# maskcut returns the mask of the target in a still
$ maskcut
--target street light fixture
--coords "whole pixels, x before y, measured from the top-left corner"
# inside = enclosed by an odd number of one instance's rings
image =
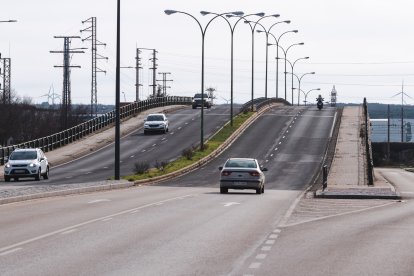
[[[305,59],[309,59],[309,57],[305,57],[297,59],[296,58],[295,62],[291,63],[290,61],[286,59],[286,61],[290,64],[291,68],[292,71],[290,72],[285,72],[292,75],[292,80],[291,84],[292,90],[292,106],[293,104],[293,89],[294,91],[293,84],[293,76],[295,75],[297,78],[296,74],[293,73],[294,66],[297,61]],[[299,83],[299,90],[300,88],[300,81]],[[299,106],[299,103],[298,104]]]
[[[177,13],[180,13],[189,16],[195,20],[199,27],[201,32],[202,43],[201,66],[201,99],[202,103],[204,103],[204,47],[205,35],[209,25],[215,18],[220,17],[227,14],[237,15],[241,13],[237,11],[233,12],[223,13],[214,17],[208,22],[204,28],[203,28],[201,24],[197,18],[189,13],[175,10],[164,10],[165,14],[169,15]],[[204,104],[201,105],[201,118],[200,149],[204,151]],[[208,12],[202,11],[201,14],[204,15],[208,14]]]
[[[279,14],[271,14],[273,15],[264,16],[262,17],[256,21],[247,21],[249,20],[243,21],[250,26],[252,34],[252,49],[251,68],[252,66],[251,75],[252,73],[251,80],[251,109],[253,112],[254,103],[253,105],[254,93],[254,35],[256,27],[259,23],[262,20],[269,17],[276,17],[276,18],[280,16]],[[251,25],[254,24],[253,26]]]
[[[17,20],[0,20],[0,23],[8,23],[17,22]]]
[[[305,107],[307,104],[307,98],[308,94],[312,91],[318,91],[322,89],[319,88],[315,88],[317,89],[311,89],[306,92],[302,91],[304,90],[298,90],[304,94],[305,98],[304,103],[305,101]]]
[[[266,30],[266,28],[262,25],[259,23],[262,27],[264,30],[265,31],[259,30],[256,31],[259,33],[260,33],[264,32],[266,35],[266,61],[265,80],[265,98],[267,98],[267,93],[268,75],[268,50],[269,42],[268,40],[271,29],[276,25],[281,23],[285,23],[290,24],[291,21],[289,20],[284,20],[286,21],[281,21],[277,22],[272,25]],[[277,89],[277,84],[276,87],[276,95],[278,94]],[[276,83],[278,80],[278,78],[276,77]],[[276,70],[276,76],[277,76],[277,72],[278,73]],[[277,99],[277,96],[276,97]]]
[[[301,82],[302,78],[306,75],[315,74],[315,72],[307,72],[309,73],[305,73],[300,76],[300,77],[296,74],[292,73],[294,74],[290,73],[297,78],[299,86],[298,97],[298,107],[300,104],[300,96],[301,86]]]
[[[294,46],[300,45],[304,45],[304,43],[302,42],[300,43],[296,43],[289,46],[286,50],[282,47],[279,45],[277,45],[278,49],[280,47],[284,53],[285,67],[284,76],[285,74],[285,100],[287,100],[287,83],[286,79],[287,71],[286,65],[287,66],[286,60],[287,62],[287,54],[290,48]],[[292,100],[292,105],[293,103],[293,98]],[[278,56],[277,59],[279,59]]]
[[[278,98],[279,97],[278,92],[278,71],[279,50],[279,43],[282,36],[288,33],[298,33],[298,30],[289,30],[291,31],[287,31],[281,34],[278,38],[271,33],[269,31],[269,33],[275,40],[275,44],[268,43],[268,46],[272,45],[276,45],[276,98]],[[286,88],[285,91],[285,100],[287,100],[286,95]],[[286,82],[286,77],[285,79],[285,84]]]
[[[226,14],[226,17],[217,13],[207,12],[203,11],[202,14],[205,15],[211,14],[220,16],[227,21],[231,31],[231,86],[230,115],[230,125],[233,126],[233,108],[234,82],[233,77],[234,69],[233,62],[234,36],[234,32],[237,25],[242,19],[246,19],[249,16],[264,16],[264,13],[260,13],[244,15],[244,13],[242,12],[234,12],[230,14]],[[239,18],[232,27],[229,20],[226,18],[230,18],[233,17],[237,17]]]

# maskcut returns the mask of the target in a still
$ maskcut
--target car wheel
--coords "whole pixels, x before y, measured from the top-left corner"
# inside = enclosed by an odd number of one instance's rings
[[[192,106],[192,109],[196,109],[196,106]]]
[[[41,170],[40,167],[35,177],[35,180],[38,181],[40,180],[41,174]]]
[[[261,194],[262,192],[262,188],[258,188],[257,190],[256,188],[256,194]]]
[[[144,135],[147,135],[148,133],[148,132],[144,130]]]
[[[264,192],[264,186],[263,184],[261,191],[263,194]]]
[[[4,176],[5,183],[6,182],[10,182],[10,177],[8,176]]]
[[[46,170],[45,174],[43,176],[44,179],[48,179],[49,177],[49,167],[47,167]]]
[[[228,193],[228,188],[220,188],[220,192],[221,194],[225,194]]]

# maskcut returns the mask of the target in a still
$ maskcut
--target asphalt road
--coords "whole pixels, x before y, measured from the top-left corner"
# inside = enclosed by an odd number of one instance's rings
[[[277,235],[273,237],[274,243],[272,250],[263,253],[259,247],[242,269],[238,270],[239,275],[245,273],[259,275],[341,275],[370,275],[374,276],[403,275],[414,275],[413,254],[414,242],[413,238],[414,220],[413,212],[414,206],[414,173],[403,171],[399,169],[376,169],[381,171],[386,178],[396,184],[403,197],[403,201],[385,200],[358,200],[354,199],[342,200],[331,200],[309,199],[314,202],[313,208],[306,211],[302,209],[302,217],[307,211],[307,220],[282,227]],[[322,210],[322,206],[331,212],[324,217],[316,214],[316,209]],[[316,219],[310,219],[312,212]],[[264,253],[265,257],[259,258]]]
[[[121,176],[126,175],[134,174],[134,164],[137,162],[146,162],[154,167],[155,162],[170,161],[179,157],[184,149],[190,147],[197,145],[200,141],[200,109],[194,110],[191,107],[168,114],[168,118],[170,122],[169,133],[165,134],[157,134],[143,135],[142,125],[137,126],[137,131],[121,139],[120,151],[121,169],[120,167]],[[50,172],[50,179],[46,181],[42,180],[42,184],[63,184],[95,181],[108,179],[113,176],[114,170],[114,147],[111,145],[72,162],[52,168]],[[213,106],[211,109],[205,109],[204,124],[204,134],[206,138],[221,127],[229,120],[230,110],[228,105]],[[21,179],[30,183],[31,179]]]
[[[234,274],[243,269],[258,247],[269,251],[274,243],[267,234],[276,235],[281,231],[278,226],[289,208],[301,192],[310,182],[323,154],[323,149],[329,135],[333,119],[334,110],[326,109],[319,113],[315,110],[293,107],[274,108],[262,116],[226,151],[216,160],[199,170],[194,171],[180,178],[162,183],[158,186],[145,186],[113,191],[24,202],[0,206],[0,224],[5,235],[0,235],[0,275],[167,275],[223,275]],[[269,168],[265,194],[257,195],[252,191],[237,191],[224,195],[220,194],[217,183],[218,167],[227,156],[255,156]],[[306,150],[306,142],[301,139],[316,139],[322,144]],[[302,149],[304,160],[294,168],[294,159],[301,160]],[[299,167],[302,171],[292,172]],[[303,174],[312,171],[310,175]]]

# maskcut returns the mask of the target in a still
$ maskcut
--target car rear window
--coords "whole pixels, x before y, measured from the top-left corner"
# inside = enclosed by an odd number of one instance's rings
[[[257,168],[256,162],[253,160],[228,160],[225,165],[225,167],[240,168]]]

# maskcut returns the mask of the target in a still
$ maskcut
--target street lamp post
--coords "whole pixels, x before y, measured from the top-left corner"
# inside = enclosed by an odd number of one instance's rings
[[[315,72],[307,72],[309,73],[305,73],[300,76],[300,77],[296,74],[292,73],[292,75],[296,77],[298,81],[298,107],[300,104],[300,98],[301,86],[301,82],[302,78],[306,75],[315,74]]]
[[[203,11],[202,15],[212,14],[218,16],[220,16],[227,21],[231,31],[231,89],[230,110],[230,125],[233,126],[233,110],[234,80],[233,75],[234,77],[234,64],[233,59],[234,53],[233,55],[234,45],[234,32],[237,25],[241,20],[253,15],[258,16],[264,16],[264,14],[263,13],[259,13],[244,15],[244,13],[242,12],[227,13],[225,18],[222,14],[212,13],[214,12],[209,12]],[[233,26],[232,26],[230,22],[226,17],[238,17],[239,19],[235,22]]]
[[[301,90],[298,90],[304,94],[305,98],[304,103],[305,101],[305,107],[307,104],[307,98],[308,94],[312,91],[318,90],[319,92],[320,88],[315,88],[317,89],[311,89],[306,92],[305,92]]]
[[[278,71],[279,50],[279,43],[282,36],[288,33],[296,33],[299,31],[297,30],[289,30],[291,31],[287,31],[281,34],[278,38],[271,33],[269,32],[270,35],[274,38],[275,42],[275,44],[268,43],[268,46],[272,45],[276,45],[276,98],[278,98],[279,97],[278,92]],[[286,92],[285,94],[285,101],[286,99]],[[286,80],[285,78],[285,82],[286,84]]]
[[[276,25],[281,23],[285,23],[290,24],[291,21],[289,20],[284,20],[286,21],[281,21],[277,22],[272,25],[266,30],[266,28],[262,25],[260,24],[264,30],[265,31],[259,30],[256,31],[259,33],[264,32],[266,35],[266,65],[265,82],[265,98],[267,98],[267,93],[268,75],[268,50],[269,42],[268,40],[271,29]],[[278,92],[277,89],[277,84],[276,86],[276,99],[277,97]],[[278,79],[276,77],[276,83]],[[276,39],[275,36],[274,38]],[[277,72],[276,73],[277,75]]]
[[[120,180],[120,0],[117,0],[117,22],[116,49],[116,88],[115,95],[116,93],[115,112],[115,180]]]
[[[190,14],[186,12],[179,11],[173,10],[164,10],[165,14],[169,15],[177,13],[185,14],[185,15],[189,16],[195,20],[200,28],[202,41],[201,66],[201,101],[204,103],[204,47],[205,35],[209,25],[215,18],[220,17],[223,15],[228,14],[240,15],[240,12],[233,12],[225,13],[218,15],[217,15],[210,20],[203,29],[202,25],[201,24],[197,18]],[[200,139],[200,149],[204,151],[204,104],[201,104],[201,125],[200,130],[201,128]],[[208,13],[202,11],[201,14],[203,15]]]
[[[291,86],[292,90],[292,106],[293,104],[293,91],[295,88],[293,86],[293,76],[296,76],[297,77],[295,73],[294,75],[293,69],[294,71],[294,66],[297,61],[304,59],[308,59],[310,57],[302,57],[304,58],[300,58],[296,60],[292,64],[289,60],[285,59],[285,61],[287,61],[291,67],[291,72],[286,72],[287,74],[291,74],[292,76]],[[300,80],[299,82],[299,91],[300,89]]]
[[[301,43],[297,43],[290,45],[286,50],[278,44],[277,47],[280,47],[284,53],[285,67],[284,76],[285,74],[285,100],[287,100],[287,83],[286,79],[287,71],[286,65],[287,67],[287,54],[290,48],[297,45],[304,45],[304,43],[302,42]],[[293,104],[293,95],[292,97],[292,106]],[[277,59],[279,59],[278,56]]]
[[[305,59],[309,59],[309,57],[302,57],[304,58],[299,58],[294,61],[291,67],[292,71],[292,76],[291,81],[292,79],[291,83],[292,89],[292,106],[293,104],[293,98],[294,96],[293,93],[294,95],[293,90],[293,81],[294,67],[297,61]],[[299,83],[299,87],[300,89],[300,85]],[[299,106],[299,101],[298,104]]]
[[[252,34],[252,42],[251,69],[252,67],[251,74],[252,74],[251,79],[251,109],[253,112],[254,106],[253,100],[254,98],[254,35],[256,27],[259,23],[262,20],[269,17],[278,17],[281,15],[277,14],[273,14],[273,15],[264,16],[259,19],[256,21],[247,21],[246,19],[245,23],[246,23],[250,26]],[[253,27],[250,23],[254,24]]]

